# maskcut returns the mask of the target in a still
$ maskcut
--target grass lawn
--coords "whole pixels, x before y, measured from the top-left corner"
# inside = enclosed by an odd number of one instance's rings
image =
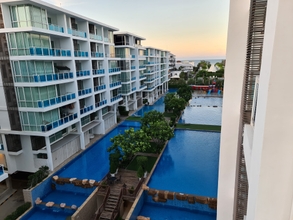
[[[178,129],[189,129],[194,130],[209,131],[213,131],[220,132],[221,130],[221,126],[213,125],[209,125],[193,124],[177,124],[176,127]]]
[[[131,116],[130,116],[125,120],[136,121],[141,121],[141,117]]]
[[[147,166],[146,164],[146,169],[148,172],[149,173],[152,169],[157,159],[157,157],[147,156],[146,156],[148,159]],[[138,170],[138,166],[136,158],[136,156],[127,167],[126,169],[136,171]]]

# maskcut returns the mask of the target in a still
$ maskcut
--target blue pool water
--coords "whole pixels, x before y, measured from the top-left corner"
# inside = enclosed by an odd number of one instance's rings
[[[153,105],[146,105],[138,111],[132,115],[138,116],[141,116],[142,117],[145,113],[155,110],[163,113],[165,110],[164,100],[164,96],[162,97],[156,101]]]
[[[198,96],[192,97],[192,98],[189,103],[192,105],[196,105],[207,106],[205,107],[210,106],[215,106],[222,107],[222,98],[221,96],[217,97],[213,97],[206,95],[204,96]]]
[[[107,148],[111,146],[110,138],[123,132],[133,126],[136,130],[140,128],[140,123],[138,122],[125,121],[118,126],[73,160],[54,174],[63,177],[83,179],[92,179],[99,181],[108,173],[109,169],[108,155]],[[56,190],[51,190],[51,184],[54,183],[51,179],[47,179],[32,191],[33,202],[39,196],[43,202],[47,202],[52,201],[57,204],[64,203],[69,206],[74,205],[78,207],[82,205],[95,188],[90,188],[86,189],[69,184],[61,185],[56,184]],[[44,220],[59,219],[65,220],[67,216],[71,216],[74,212],[69,210],[57,208],[48,208],[44,206],[35,206],[28,214],[21,218],[23,220],[37,220],[41,219]]]
[[[197,124],[216,125],[221,125],[221,119],[222,111],[222,107],[216,107],[218,108],[212,107],[193,107],[187,106],[184,111],[179,121],[179,123],[186,124]]]
[[[74,210],[64,209],[54,207],[52,208],[48,208],[44,206],[40,205],[40,206],[35,207],[33,212],[30,212],[22,218],[20,219],[25,220],[64,220],[68,217],[72,215],[75,211]]]
[[[80,155],[57,172],[56,175],[63,177],[67,177],[70,178],[74,177],[80,179],[93,179],[99,181],[108,173],[109,169],[109,154],[106,149],[111,146],[112,143],[110,141],[111,138],[119,134],[132,127],[136,129],[140,129],[140,123],[138,122],[125,121],[107,134],[97,142],[89,149],[88,149]]]
[[[145,203],[139,215],[150,217],[151,219],[160,220],[212,220],[216,220],[216,214],[214,213],[203,212],[195,210],[186,209],[177,207],[164,205],[156,203],[147,203],[149,202]]]
[[[217,197],[217,187],[218,171],[219,155],[220,133],[183,130],[175,130],[175,136],[169,142],[155,170],[149,182],[148,186],[155,189],[171,191],[211,197]]]

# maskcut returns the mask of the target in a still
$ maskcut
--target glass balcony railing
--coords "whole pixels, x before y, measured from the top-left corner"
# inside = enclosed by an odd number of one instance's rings
[[[104,57],[104,54],[99,52],[91,52],[91,56],[94,57]]]
[[[144,65],[140,65],[139,68],[140,69],[146,68],[146,66]]]
[[[96,86],[94,87],[94,91],[98,91],[106,89],[106,85],[104,84],[102,85]]]
[[[81,96],[86,95],[92,93],[92,89],[90,88],[86,88],[88,89],[83,89],[78,91],[78,95]]]
[[[132,77],[131,80],[132,81],[136,80],[136,77]]]
[[[134,87],[133,86],[132,91],[136,91],[136,87]]]
[[[32,47],[30,48],[29,49],[29,55],[40,56],[52,56],[71,57],[71,51],[69,50],[61,49],[53,48],[55,49],[46,48],[36,47]],[[14,53],[13,55],[15,55]]]
[[[143,75],[142,76],[141,74],[139,78],[141,79],[147,77]]]
[[[135,56],[136,55],[131,55],[131,59],[132,57],[134,60]]]
[[[30,82],[34,83],[41,82],[45,82],[56,81],[60,80],[73,79],[73,72],[68,72],[70,73],[59,73],[45,74],[41,75],[23,76],[14,76],[15,82]]]
[[[144,84],[142,85],[140,85],[140,89],[144,88],[145,87],[147,86]]]
[[[80,114],[83,114],[88,112],[92,110],[93,110],[93,105],[87,107],[85,107],[81,109],[80,110]]]
[[[121,82],[119,81],[117,82],[115,82],[110,84],[110,88],[111,88],[121,85]]]
[[[120,72],[121,71],[119,67],[113,67],[115,68],[110,68],[109,70],[109,74],[110,73]]]
[[[123,95],[119,94],[116,96],[111,98],[111,102],[112,102],[116,101],[122,97],[122,96]]]
[[[27,101],[29,100],[21,101],[23,100],[18,101],[19,107],[36,108],[44,108],[59,104],[65,102],[75,99],[76,97],[75,93],[71,93],[64,95],[48,99],[43,100],[31,101]]]
[[[90,76],[90,70],[83,70],[85,71],[80,70],[82,71],[77,71],[76,74],[77,78],[78,77]]]
[[[48,124],[37,126],[41,129],[37,131],[39,131],[46,132],[56,128],[71,121],[75,119],[77,119],[77,113],[73,113],[75,114],[71,114],[60,119],[52,122],[46,123]]]
[[[64,33],[64,28],[60,26],[53,24],[49,24],[48,27],[48,29],[54,31]]]
[[[90,34],[90,39],[101,41],[103,40],[102,37],[103,36],[92,34]]]
[[[74,29],[70,29],[69,27],[68,32],[68,34],[72,34],[71,35],[83,38],[86,38],[87,37],[86,32],[80,31]]]
[[[147,90],[151,90],[155,88],[155,86],[151,86],[153,87],[148,87]]]
[[[109,38],[104,37],[104,42],[109,42]]]
[[[103,106],[107,104],[107,100],[105,100],[95,103],[95,107],[97,108]]]
[[[134,70],[137,68],[135,66],[131,66],[131,69]]]
[[[83,51],[75,50],[74,52],[74,56],[77,57],[88,57],[89,55],[87,51]]]
[[[92,71],[93,75],[104,74],[105,74],[105,70],[103,69],[93,69]]]
[[[78,115],[79,114],[75,113],[73,114],[69,114],[64,117],[54,121],[50,122],[43,121],[45,122],[42,124],[36,125],[26,124],[22,124],[22,127],[23,131],[31,131],[46,132],[52,130],[69,122],[75,120],[73,119],[77,119]]]
[[[152,79],[147,79],[145,80],[146,82],[150,82],[155,80],[155,78],[150,78]]]

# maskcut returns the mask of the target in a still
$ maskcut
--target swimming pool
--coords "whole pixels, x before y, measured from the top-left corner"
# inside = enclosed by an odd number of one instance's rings
[[[221,123],[222,107],[195,107],[187,106],[184,111],[178,123],[185,124],[197,124],[216,125],[221,125]]]
[[[133,114],[135,116],[140,116],[140,117],[144,116],[145,113],[155,110],[163,113],[165,111],[164,96],[162,97],[156,101],[153,105],[146,105],[144,106],[138,111]]]
[[[122,133],[131,127],[138,129],[140,128],[140,122],[125,121],[119,125],[99,140],[92,146],[62,168],[55,174],[62,177],[72,178],[74,177],[78,179],[93,179],[99,181],[108,173],[109,169],[109,153],[106,149],[112,145],[110,139],[115,136]]]
[[[133,126],[135,130],[140,128],[140,122],[125,121],[119,125],[99,140],[92,146],[86,150],[62,168],[54,174],[66,178],[89,179],[93,179],[99,181],[109,172],[109,162],[107,148],[111,146],[110,139],[116,135],[121,133]],[[69,184],[61,185],[56,184],[56,189],[52,190],[51,186],[53,182],[50,177],[32,190],[32,201],[35,201],[38,196],[44,202],[52,201],[56,204],[66,203],[67,206],[75,205],[79,208],[83,203],[94,190],[96,188],[90,188],[86,189]],[[39,205],[34,207],[31,211],[21,218],[23,220],[38,220],[40,219],[45,220],[50,219],[65,220],[67,217],[72,215],[75,211],[53,207],[54,208],[48,208],[42,205]]]
[[[217,197],[217,189],[218,171],[219,155],[220,133],[212,132],[206,132],[186,130],[176,130],[175,135],[169,142],[149,181],[148,186],[155,189],[191,194],[195,195],[213,197]]]
[[[207,106],[215,106],[222,107],[222,96],[216,97],[212,97],[208,95],[204,95],[198,96],[196,95],[192,97],[192,99],[188,102],[192,105],[196,105]]]

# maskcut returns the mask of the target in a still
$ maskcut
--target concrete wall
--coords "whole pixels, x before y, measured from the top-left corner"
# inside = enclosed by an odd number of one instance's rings
[[[262,67],[259,80],[259,88],[257,109],[253,141],[251,163],[251,173],[249,181],[249,188],[247,218],[248,220],[253,219],[261,220],[274,219],[292,219],[293,183],[293,163],[292,156],[293,154],[292,141],[293,119],[292,121],[293,102],[288,101],[292,99],[292,84],[293,76],[288,68],[292,62],[293,58],[293,29],[292,25],[287,25],[293,23],[293,1],[274,0],[276,1],[268,1],[262,62]]]
[[[250,0],[243,0],[241,1],[230,1],[230,6],[228,32],[228,36],[226,57],[225,78],[225,90],[223,98],[222,126],[221,133],[220,155],[219,168],[218,191],[218,205],[217,220],[230,220],[234,219],[234,209],[235,187],[236,169],[238,150],[238,145],[242,134],[238,134],[241,126],[240,119],[243,78],[246,55],[246,48],[248,25]]]
[[[79,209],[75,213],[71,218],[73,220],[88,219],[92,219],[93,216],[98,208],[98,203],[97,205],[98,199],[98,188],[96,188],[96,189],[88,198]]]

